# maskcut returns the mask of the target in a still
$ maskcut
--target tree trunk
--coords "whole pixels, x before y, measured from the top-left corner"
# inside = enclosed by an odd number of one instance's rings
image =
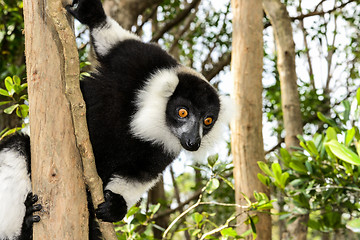
[[[300,103],[297,87],[297,78],[295,66],[295,46],[292,33],[291,20],[286,9],[285,5],[280,2],[280,0],[263,0],[263,6],[266,13],[269,18],[272,25],[275,38],[278,58],[277,62],[281,86],[281,96],[283,117],[285,132],[285,143],[288,150],[295,146],[299,146],[299,142],[297,135],[302,134],[302,129],[303,127],[301,118]],[[293,223],[289,227],[291,238],[297,240],[305,240],[307,233],[307,222],[309,218],[308,214],[301,216]]]
[[[39,201],[43,206],[40,223],[34,224],[34,239],[88,239],[88,218],[86,194],[79,151],[76,146],[73,122],[71,116],[70,105],[65,96],[65,79],[70,78],[78,78],[79,72],[78,56],[73,33],[65,17],[66,13],[60,0],[24,0],[25,34],[27,73],[29,90],[31,142],[33,192],[39,195]]]
[[[262,132],[262,94],[263,38],[262,34],[263,28],[262,20],[263,14],[261,0],[232,0],[233,24],[232,63],[231,61],[232,74],[234,82],[234,88],[232,96],[234,98],[237,110],[235,118],[231,125],[232,150],[234,165],[234,171],[236,204],[247,205],[241,193],[243,193],[253,200],[253,191],[269,193],[267,189],[258,179],[256,174],[260,172],[256,161],[264,161],[264,156]],[[260,219],[257,226],[258,239],[263,240],[271,239],[271,218],[269,214],[259,214]],[[249,227],[241,222],[245,219],[238,218],[239,229],[237,229],[239,233],[245,232]]]

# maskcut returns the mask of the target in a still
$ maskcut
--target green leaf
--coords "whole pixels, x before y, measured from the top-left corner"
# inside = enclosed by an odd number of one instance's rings
[[[274,175],[271,171],[266,163],[262,161],[258,161],[258,163],[257,161],[258,165],[263,172],[268,175],[274,177]]]
[[[127,218],[135,214],[140,211],[140,208],[135,206],[134,206],[130,208],[126,215]]]
[[[305,166],[307,170],[310,174],[313,174],[313,169],[311,163],[308,161],[306,161],[305,164]]]
[[[20,128],[22,127],[16,127],[18,128],[13,128],[6,131],[7,132],[2,133],[0,140],[7,136],[16,132],[22,129]]]
[[[327,117],[320,112],[317,112],[317,115],[319,119],[325,123],[326,123],[331,126],[335,128],[333,129],[336,129],[337,132],[340,132],[340,130],[335,121],[334,120]]]
[[[206,186],[206,190],[208,194],[210,194],[218,188],[220,184],[219,180],[215,178],[212,178],[208,183]]]
[[[229,186],[234,190],[235,190],[235,188],[233,184],[231,183],[233,182],[231,182],[223,176],[219,174],[218,176]]]
[[[250,200],[245,194],[241,192],[241,193],[246,201],[247,201],[248,204],[251,205],[251,201]]]
[[[281,177],[282,173],[281,167],[279,163],[273,163],[271,166],[272,170],[274,174],[274,175],[276,181],[280,182]]]
[[[195,236],[201,232],[201,229],[197,229],[195,230],[190,234],[193,236]]]
[[[150,210],[152,214],[154,214],[160,209],[161,205],[159,202],[158,204],[150,206],[150,209],[148,210]]]
[[[358,106],[360,106],[360,88],[357,89],[356,97]]]
[[[214,167],[214,166],[218,160],[219,156],[220,155],[217,154],[210,156],[207,158],[208,164],[211,168]]]
[[[285,164],[287,167],[288,165],[291,160],[291,156],[288,151],[285,148],[281,148],[280,151],[281,159]]]
[[[0,95],[6,96],[9,97],[10,96],[8,92],[4,89],[1,89],[0,87]]]
[[[326,135],[329,141],[330,140],[337,140],[337,134],[334,128],[330,127],[326,130]]]
[[[264,174],[258,173],[257,176],[258,178],[264,185],[269,186],[270,182],[270,181],[269,177],[262,175]]]
[[[305,142],[302,141],[299,143],[301,147],[307,151],[309,153],[311,153],[310,149],[309,149],[305,143]]]
[[[11,96],[15,93],[13,81],[11,77],[7,77],[4,82],[5,82],[5,86],[10,96]]]
[[[19,105],[20,104],[17,104],[13,105],[5,109],[4,108],[4,113],[8,114],[12,114],[12,113]]]
[[[305,166],[305,165],[300,162],[296,161],[291,161],[289,165],[290,167],[291,168],[296,171],[300,173],[302,173],[307,174],[307,170]]]
[[[311,153],[315,156],[318,156],[319,154],[319,153],[316,147],[314,142],[310,140],[311,141],[307,141],[306,144]]]
[[[16,113],[19,117],[23,119],[27,117],[28,116],[29,108],[26,104],[22,104],[16,109]]]
[[[287,182],[289,178],[289,174],[288,172],[284,172],[281,177],[280,182],[282,187],[285,188],[287,184]]]
[[[289,184],[294,187],[297,187],[303,184],[306,180],[304,179],[296,179],[292,181],[289,183]]]
[[[360,218],[356,218],[356,219],[351,220],[346,223],[346,228],[347,228],[356,233],[360,233]],[[358,102],[360,102],[359,99]]]
[[[234,237],[238,236],[236,231],[230,227],[228,228],[226,228],[220,231],[221,235],[225,237]]]
[[[332,140],[326,143],[326,144],[334,155],[340,159],[351,164],[356,165],[360,165],[360,158],[358,155],[342,144],[336,141],[336,140]]]
[[[13,102],[11,101],[1,101],[0,104],[0,106]]]
[[[268,210],[273,209],[273,207],[272,203],[263,203],[265,204],[261,204],[261,205],[257,207],[257,210]]]
[[[343,113],[343,119],[345,122],[349,120],[350,112],[351,109],[350,102],[347,100],[343,101],[342,104],[343,104],[345,109]]]
[[[197,212],[196,211],[193,215],[192,213],[192,217],[196,224],[199,224],[203,219],[203,215]]]
[[[347,130],[345,138],[345,145],[348,146],[349,146],[352,141],[354,137],[356,132],[355,127],[352,128],[348,130]]]
[[[15,76],[14,74],[13,79],[14,84],[19,85],[21,84],[21,80],[16,74]]]
[[[255,233],[256,235],[256,229],[254,221],[250,215],[248,215],[250,222],[251,228],[254,234]]]

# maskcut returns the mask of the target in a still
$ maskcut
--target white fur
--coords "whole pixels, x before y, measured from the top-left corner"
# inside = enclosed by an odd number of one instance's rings
[[[139,110],[135,113],[130,124],[132,132],[134,136],[146,141],[150,141],[162,145],[167,152],[177,154],[181,151],[181,145],[179,139],[166,127],[166,108],[169,97],[172,95],[179,81],[175,71],[171,69],[164,69],[166,70],[161,70],[154,74],[148,81],[144,88],[138,92],[136,102],[137,106]]]
[[[135,180],[132,180],[128,179],[118,176],[113,176],[108,184],[106,185],[105,190],[109,190],[113,192],[114,193],[119,194],[123,196],[127,204],[128,209],[138,202],[138,201],[144,193],[150,189],[158,182],[159,178],[157,178],[151,181],[142,183]]]
[[[97,53],[102,56],[106,55],[111,49],[113,46],[122,41],[130,39],[140,40],[140,38],[135,34],[122,28],[116,21],[109,17],[107,17],[106,22],[106,23],[98,27],[93,29],[91,33],[93,38],[94,38],[94,42]]]
[[[21,233],[21,229],[26,209],[24,203],[28,194],[31,190],[31,184],[29,175],[27,171],[27,167],[25,158],[15,151],[9,149],[5,149],[0,152],[0,239],[8,238],[9,239],[15,239]]]

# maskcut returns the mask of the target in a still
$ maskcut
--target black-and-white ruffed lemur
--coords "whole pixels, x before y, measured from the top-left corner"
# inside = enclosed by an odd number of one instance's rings
[[[96,71],[81,81],[81,89],[86,103],[88,127],[96,161],[97,172],[103,181],[105,200],[95,211],[96,217],[109,222],[119,221],[124,217],[128,209],[140,199],[141,195],[154,185],[163,171],[178,155],[182,149],[197,153],[205,152],[222,133],[222,123],[226,122],[224,101],[202,75],[180,64],[156,44],[143,43],[139,37],[119,26],[119,24],[105,14],[100,0],[75,0],[72,5],[66,7],[67,11],[82,23],[89,26],[91,38],[99,63]],[[0,239],[31,239],[32,224],[40,220],[39,216],[32,214],[41,209],[41,205],[36,203],[37,197],[31,193],[30,167],[30,137],[26,134],[17,134],[4,139],[0,144]],[[96,233],[91,228],[90,239],[97,239]],[[94,224],[94,219],[90,219],[90,224]]]

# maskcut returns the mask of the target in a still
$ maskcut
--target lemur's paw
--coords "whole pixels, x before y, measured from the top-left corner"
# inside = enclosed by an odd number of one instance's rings
[[[67,11],[82,23],[87,25],[91,28],[97,27],[97,26],[102,24],[106,20],[106,16],[102,6],[101,0],[74,0],[72,4],[73,5],[67,5],[65,8]]]
[[[101,203],[96,210],[96,214],[97,218],[107,222],[116,222],[122,220],[125,216],[127,212],[127,205],[125,200],[121,195],[117,194],[114,193],[108,190],[104,191],[105,202]]]
[[[34,195],[30,192],[27,196],[27,197],[24,203],[26,207],[26,210],[24,220],[24,224],[26,228],[31,228],[34,222],[39,222],[40,220],[40,216],[36,215],[34,215],[32,214],[39,211],[42,209],[42,205],[40,204],[35,204],[38,200],[38,196],[34,194]]]

